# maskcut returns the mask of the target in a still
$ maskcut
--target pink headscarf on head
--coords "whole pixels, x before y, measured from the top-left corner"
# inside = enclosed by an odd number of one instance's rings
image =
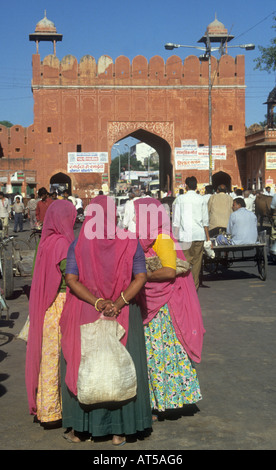
[[[41,239],[38,247],[30,294],[29,307],[29,316],[30,322],[27,346],[26,363],[26,367],[25,374],[30,413],[35,415],[36,411],[36,393],[40,368],[43,327],[45,314],[47,310],[56,298],[62,277],[59,264],[64,259],[66,259],[69,246],[74,239],[74,233],[73,229],[77,213],[73,204],[69,201],[57,200],[52,203],[48,208],[45,216]]]
[[[167,303],[175,330],[178,339],[192,360],[196,362],[200,362],[203,342],[203,338],[205,331],[203,324],[202,315],[198,297],[192,275],[189,271],[189,273],[176,276],[175,280],[158,282],[147,282],[143,289],[139,292],[139,300],[141,307],[145,324],[151,321],[161,308]],[[158,200],[151,198],[141,198],[134,201],[135,212],[136,216],[136,233],[143,248],[146,257],[152,257],[157,255],[152,247],[158,235],[162,233],[170,236],[174,240],[176,252],[178,258],[185,260],[185,256],[178,243],[172,234],[169,217],[163,205]]]
[[[108,196],[96,196],[88,206],[86,216],[75,247],[75,253],[79,274],[79,281],[83,284],[98,298],[116,300],[131,282],[132,276],[133,259],[139,241],[129,232],[116,228],[116,207],[114,201]],[[67,364],[65,381],[68,387],[74,395],[77,395],[77,380],[81,354],[80,325],[93,322],[100,318],[100,313],[91,305],[81,300],[69,291],[60,322],[62,337],[62,351]],[[127,342],[129,318],[129,308],[126,304],[122,309],[117,320],[124,328],[126,332],[121,341],[124,346]]]

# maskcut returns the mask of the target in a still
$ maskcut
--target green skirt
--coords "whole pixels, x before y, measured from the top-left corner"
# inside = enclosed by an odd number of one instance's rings
[[[120,434],[132,435],[143,431],[152,427],[152,416],[150,402],[147,367],[147,363],[144,334],[140,310],[138,306],[130,304],[129,326],[128,337],[126,348],[131,356],[135,365],[137,377],[137,393],[136,397],[125,404],[113,404],[104,408],[100,408],[99,405],[86,407],[80,404],[75,396],[70,392],[65,383],[66,363],[62,355],[61,366],[62,406],[62,423],[64,428],[72,428],[78,432],[87,432],[93,436],[122,435]]]

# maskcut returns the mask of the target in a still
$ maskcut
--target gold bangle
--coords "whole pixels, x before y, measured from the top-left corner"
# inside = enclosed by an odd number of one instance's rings
[[[129,303],[125,298],[123,292],[121,292],[121,296],[125,303],[126,304],[128,305]]]
[[[97,307],[97,303],[101,300],[105,300],[102,298],[98,298],[96,301],[94,306],[97,311],[99,312],[100,311]]]

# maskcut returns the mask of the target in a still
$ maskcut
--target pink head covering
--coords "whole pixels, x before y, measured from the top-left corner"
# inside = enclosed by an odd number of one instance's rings
[[[205,332],[203,324],[201,310],[198,297],[192,275],[190,272],[187,274],[178,275],[174,280],[159,282],[147,282],[143,289],[139,292],[139,300],[141,307],[145,324],[152,320],[163,305],[168,304],[171,317],[178,339],[192,360],[196,362],[200,362],[203,342],[203,337]],[[151,198],[142,198],[134,201],[135,212],[136,216],[136,232],[144,251],[146,257],[157,256],[152,247],[158,235],[162,233],[169,235],[174,241],[178,258],[185,260],[185,256],[178,243],[174,238],[170,226],[170,219],[164,207],[158,200]]]
[[[77,213],[75,208],[70,201],[56,200],[48,208],[45,216],[41,239],[38,247],[30,295],[29,306],[29,315],[30,323],[26,359],[26,382],[30,413],[35,415],[36,411],[36,393],[40,368],[43,326],[45,314],[47,310],[56,298],[61,280],[62,275],[59,266],[60,261],[66,258],[68,249],[71,243],[74,239],[74,233],[73,229]]]
[[[110,197],[104,196],[95,197],[88,207],[86,217],[79,235],[75,250],[75,254],[79,272],[79,281],[83,284],[98,298],[116,300],[131,282],[133,259],[139,241],[126,231],[116,228],[116,209],[114,201]],[[72,393],[77,395],[77,379],[81,355],[80,342],[80,325],[94,322],[99,318],[100,314],[93,306],[79,299],[69,291],[60,322],[62,337],[62,349],[67,365],[65,382]],[[129,313],[129,308],[126,304],[122,309],[117,320],[124,328],[126,332],[122,340],[122,344],[126,344],[128,331]]]

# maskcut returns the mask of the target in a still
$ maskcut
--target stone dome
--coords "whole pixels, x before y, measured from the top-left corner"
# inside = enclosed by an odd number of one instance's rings
[[[56,33],[57,31],[55,26],[53,22],[49,20],[46,16],[46,12],[45,10],[44,18],[38,22],[35,29],[35,33]]]
[[[213,35],[217,36],[222,35],[224,36],[228,34],[228,30],[227,30],[222,22],[218,21],[216,17],[214,18],[216,19],[207,26],[207,30],[210,36]]]

